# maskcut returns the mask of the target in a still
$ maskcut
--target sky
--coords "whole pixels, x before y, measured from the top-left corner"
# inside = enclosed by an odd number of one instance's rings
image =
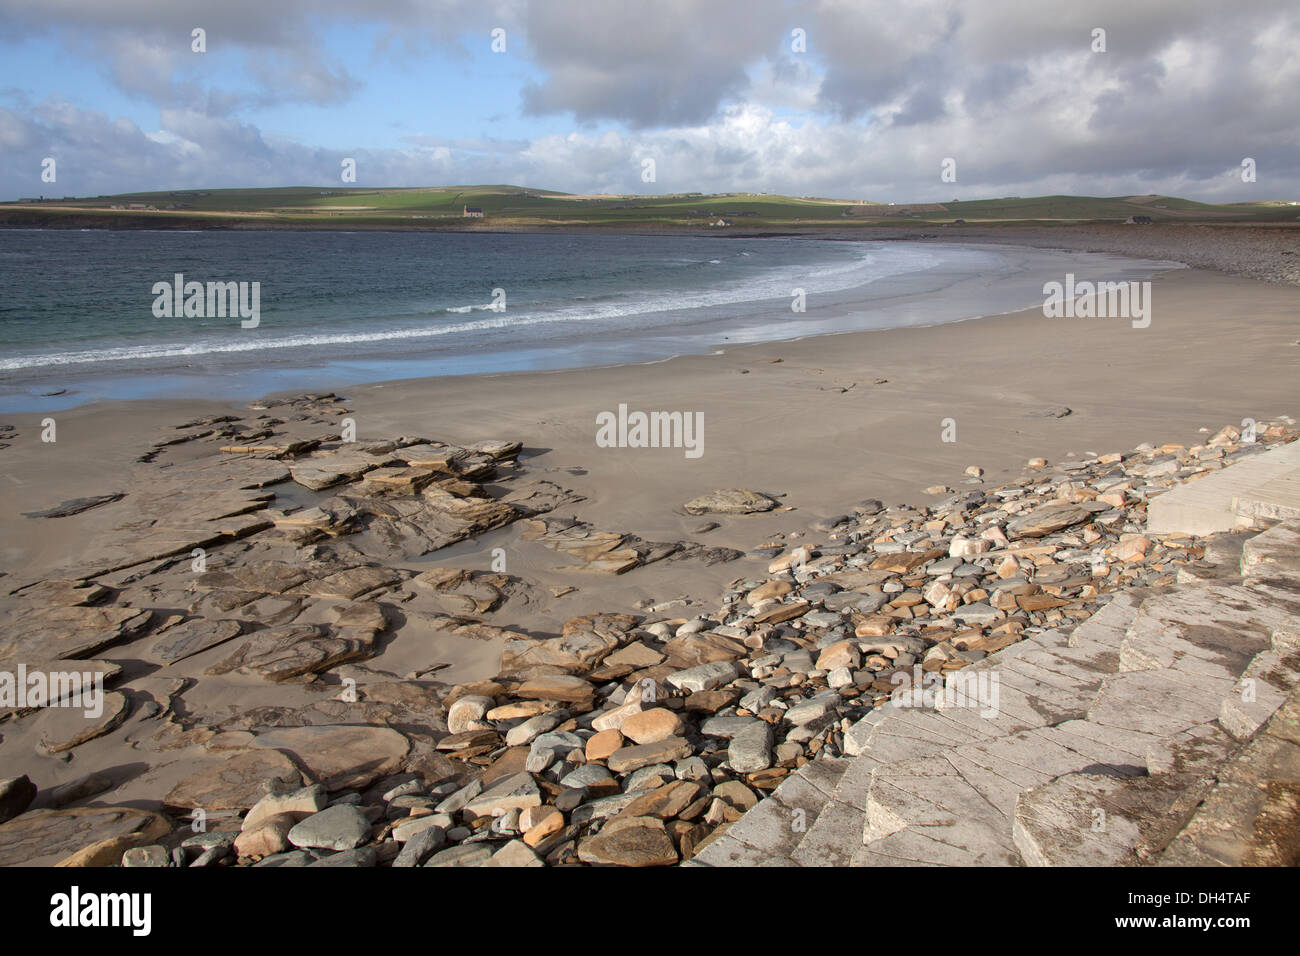
[[[1215,202],[1300,198],[1300,4],[1293,0],[887,0],[224,0],[0,0],[0,199],[191,188],[342,185],[343,161],[355,160],[356,186],[517,185],[579,193],[765,192],[901,203],[1068,193],[1107,196],[1159,193]],[[643,180],[646,159],[654,160],[654,180]],[[1246,159],[1253,160],[1254,182],[1242,175]],[[53,158],[54,183],[41,181]]]

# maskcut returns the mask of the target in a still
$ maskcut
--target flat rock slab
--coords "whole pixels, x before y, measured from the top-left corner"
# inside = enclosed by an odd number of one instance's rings
[[[354,806],[346,804],[339,804],[316,813],[298,822],[288,833],[289,842],[298,847],[327,849],[339,851],[353,849],[367,842],[370,838],[371,826],[365,814]]]
[[[72,606],[27,608],[11,616],[6,627],[0,628],[0,660],[16,657],[43,660],[53,657],[74,659],[90,656],[107,647],[136,637],[150,625],[154,612],[137,608]]]
[[[0,826],[0,866],[107,865],[118,863],[125,849],[155,841],[170,831],[170,824],[161,814],[125,807],[95,807],[66,810],[35,810],[27,812]]]
[[[777,501],[763,494],[747,489],[722,489],[699,496],[685,503],[684,508],[688,513],[695,515],[710,513],[725,514],[746,514],[770,511],[778,505]]]
[[[278,750],[293,756],[313,778],[329,791],[364,788],[379,778],[397,772],[411,747],[407,739],[397,731],[383,727],[326,725],[277,729],[259,735],[250,746],[258,748]]]
[[[586,863],[637,867],[670,865],[678,862],[678,854],[662,820],[654,817],[630,817],[612,821],[598,834],[583,841],[578,848],[578,857]]]
[[[1090,520],[1093,513],[1082,507],[1071,504],[1057,504],[1046,506],[1011,520],[1006,527],[1008,538],[1015,539],[1029,537],[1041,537],[1056,531]]]
[[[147,655],[149,660],[160,664],[169,665],[200,653],[241,635],[243,628],[242,622],[233,620],[215,620],[199,618],[168,628],[152,645]]]
[[[270,681],[280,682],[308,674],[322,672],[340,664],[369,657],[373,652],[376,633],[372,628],[340,628],[335,635],[325,625],[291,624],[254,631],[228,658],[207,669],[207,674],[223,674],[235,670],[258,675]]]
[[[91,718],[81,706],[63,706],[46,708],[39,718],[40,747],[45,753],[54,754],[66,752],[79,745],[108,733],[120,726],[129,714],[130,707],[128,699],[119,692],[107,692],[102,695],[102,711]]]
[[[184,779],[172,789],[164,800],[164,805],[181,808],[226,809],[249,809],[268,794],[268,785],[275,781],[283,781],[294,787],[302,786],[302,774],[290,758],[274,750],[258,750],[237,753],[199,771]]]
[[[34,518],[54,518],[70,516],[113,502],[120,500],[125,497],[125,493],[120,492],[103,495],[78,498],[68,500],[50,509],[28,513],[24,513],[23,517]]]

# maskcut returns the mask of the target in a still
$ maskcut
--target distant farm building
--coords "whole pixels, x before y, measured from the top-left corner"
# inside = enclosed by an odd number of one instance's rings
[[[463,206],[463,212],[462,214],[464,218],[483,218],[484,214],[482,208]]]

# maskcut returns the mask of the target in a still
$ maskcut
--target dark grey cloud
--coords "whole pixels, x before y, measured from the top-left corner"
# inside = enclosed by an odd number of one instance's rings
[[[1245,6],[1198,0],[1064,2],[896,0],[664,0],[657,2],[478,0],[263,0],[0,0],[0,36],[55,33],[73,53],[100,64],[110,83],[159,107],[160,129],[147,131],[88,109],[73,88],[54,101],[32,102],[18,77],[0,77],[0,193],[28,194],[41,157],[57,147],[68,192],[101,192],[157,186],[334,183],[342,156],[357,157],[362,184],[423,185],[450,182],[518,182],[575,191],[759,190],[892,200],[1067,192],[1110,195],[1157,191],[1221,200],[1300,197],[1300,11],[1292,0],[1257,0]],[[378,26],[377,54],[389,58],[466,55],[459,38],[500,24],[508,29],[510,48],[534,73],[502,111],[546,118],[556,132],[529,142],[447,135],[409,123],[404,149],[326,149],[271,137],[246,117],[267,104],[344,104],[365,84],[365,64],[332,62],[321,58],[320,24]],[[253,90],[199,84],[183,71],[193,26],[208,29],[209,50],[245,59],[256,82]],[[1243,184],[1237,171],[1247,155],[1259,163],[1259,183]],[[640,181],[640,159],[655,158],[659,181],[649,186]],[[958,160],[958,182],[940,182],[940,162],[948,156]],[[793,29],[806,31],[807,52],[790,49]],[[1095,28],[1106,30],[1106,53],[1091,50]]]

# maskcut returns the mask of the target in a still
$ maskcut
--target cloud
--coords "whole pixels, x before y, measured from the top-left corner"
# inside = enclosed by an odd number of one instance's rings
[[[653,4],[615,4],[602,0],[532,3],[515,0],[376,0],[361,6],[341,0],[232,0],[219,6],[192,0],[2,0],[0,32],[15,39],[48,34],[102,66],[118,89],[158,105],[158,128],[147,131],[91,108],[82,90],[34,103],[17,77],[1,77],[0,190],[11,197],[38,191],[40,157],[59,153],[60,192],[99,192],[194,186],[337,184],[340,159],[357,157],[360,185],[510,182],[582,192],[713,191],[751,190],[892,200],[1067,192],[1108,195],[1159,191],[1222,201],[1300,195],[1300,116],[1292,102],[1300,80],[1300,15],[1292,0],[1261,0],[1243,8],[1200,0],[1066,2],[886,0],[666,0]],[[266,134],[258,111],[277,104],[344,105],[368,82],[367,61],[326,57],[322,31],[342,24],[367,27],[385,57],[469,56],[461,40],[501,24],[520,63],[516,99],[500,109],[548,130],[527,139],[492,139],[476,129],[422,129],[413,117],[394,115],[405,135],[401,148],[328,150]],[[204,82],[191,70],[190,29],[206,28],[210,53],[242,66],[241,81]],[[1259,163],[1259,183],[1243,184],[1236,173],[1246,155]],[[641,183],[641,159],[656,159],[658,182]],[[940,162],[957,159],[957,183],[940,181]],[[806,31],[807,53],[790,49],[794,28]],[[1092,51],[1095,28],[1106,30],[1106,52]]]

